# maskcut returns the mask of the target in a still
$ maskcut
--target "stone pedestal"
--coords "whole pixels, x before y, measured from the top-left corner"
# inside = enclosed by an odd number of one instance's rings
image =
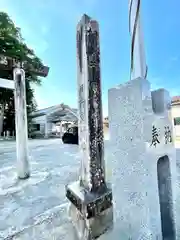
[[[59,133],[60,138],[62,138],[63,134],[63,132],[62,129],[63,131],[62,122],[60,122]]]
[[[80,186],[80,182],[78,181],[68,186],[66,192],[66,197],[70,200],[71,204],[69,211],[69,214],[73,224],[77,238],[82,240],[89,239],[94,239],[100,236],[113,226],[113,215],[112,196],[112,192],[110,187],[105,190],[104,193],[92,193],[86,190]]]
[[[119,234],[119,239],[129,232],[129,239],[135,240],[140,239],[175,239],[175,210],[176,188],[176,153],[173,141],[172,130],[172,123],[168,113],[171,100],[167,91],[163,89],[151,92],[150,89],[150,83],[146,80],[138,78],[109,90],[109,115],[110,143],[114,158],[113,165],[113,198],[116,211],[115,214],[116,224],[118,224]]]
[[[52,132],[52,122],[50,122],[48,121],[48,117],[46,117],[45,126],[45,138],[48,138]]]

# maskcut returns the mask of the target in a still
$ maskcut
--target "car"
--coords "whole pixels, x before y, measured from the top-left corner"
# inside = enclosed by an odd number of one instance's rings
[[[77,126],[73,126],[67,129],[67,130],[62,137],[62,140],[64,144],[78,144],[78,128]]]

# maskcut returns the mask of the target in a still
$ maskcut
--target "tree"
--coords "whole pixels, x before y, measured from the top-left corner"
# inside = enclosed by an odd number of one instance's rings
[[[16,27],[12,20],[9,18],[8,14],[4,12],[0,12],[0,55],[1,55],[13,58],[21,62],[26,62],[31,65],[35,68],[44,66],[41,61],[35,54],[33,50],[29,48],[25,43],[24,39],[22,37],[20,28]],[[9,118],[9,122],[14,122],[14,100],[13,91],[11,90],[0,88],[0,133],[2,133],[3,122],[5,113]],[[31,86],[31,83],[41,84],[41,79],[31,72],[26,71],[25,76],[26,74],[26,94],[27,106],[28,122],[30,125],[30,120],[29,115],[32,111],[36,109],[36,105],[34,96],[34,92]],[[0,70],[1,77],[8,79],[13,79],[12,73],[5,72]]]

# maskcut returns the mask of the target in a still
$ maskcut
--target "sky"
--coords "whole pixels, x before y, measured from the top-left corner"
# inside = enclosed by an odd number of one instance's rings
[[[108,115],[108,89],[129,80],[130,72],[130,38],[128,24],[128,0],[28,0],[0,0],[0,11],[7,12],[16,25],[21,28],[22,35],[30,48],[34,49],[37,56],[41,58],[44,64],[50,66],[50,71],[47,78],[42,78],[42,87],[33,86],[35,90],[35,94],[39,109],[58,104],[63,102],[71,107],[77,107],[77,76],[76,53],[76,26],[82,15],[85,13],[99,22],[100,28],[101,71],[102,91],[104,117]],[[163,1],[165,0],[142,0],[141,13],[146,59],[148,67],[148,79],[151,83],[152,89],[165,88],[170,91],[171,96],[180,95],[180,44],[180,19],[179,14],[180,4],[180,0]]]

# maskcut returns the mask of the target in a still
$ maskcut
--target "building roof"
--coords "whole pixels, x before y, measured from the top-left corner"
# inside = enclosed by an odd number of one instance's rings
[[[180,105],[180,96],[176,96],[172,97],[171,103],[173,105],[171,106],[176,105]]]
[[[57,105],[42,109],[36,111],[31,114],[31,117],[34,118],[45,115],[48,117],[49,121],[55,122],[62,121],[77,121],[77,116],[78,112],[77,109],[73,108],[71,108],[68,106],[63,104],[59,104]]]
[[[32,113],[31,114],[32,117],[43,116],[41,115],[46,115],[51,112],[60,107],[60,103],[59,105],[52,106],[47,108],[41,109],[39,109],[35,111]]]

